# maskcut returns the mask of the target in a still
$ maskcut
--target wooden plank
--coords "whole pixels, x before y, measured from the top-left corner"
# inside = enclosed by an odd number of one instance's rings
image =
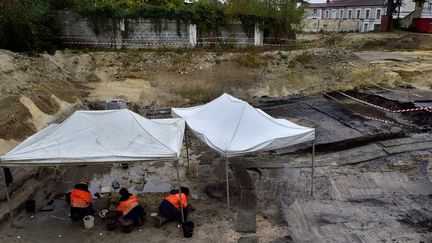
[[[432,142],[423,142],[425,143],[421,143],[405,144],[397,146],[389,147],[384,148],[385,151],[390,154],[395,154],[409,152],[414,151],[427,150],[432,149]]]
[[[395,139],[384,141],[380,142],[380,144],[386,147],[390,147],[402,145],[404,144],[421,143],[432,141],[432,135],[422,134],[417,136],[407,138]]]

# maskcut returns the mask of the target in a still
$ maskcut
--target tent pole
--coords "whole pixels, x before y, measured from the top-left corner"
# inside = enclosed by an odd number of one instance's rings
[[[181,211],[182,223],[184,223],[184,215],[182,201],[182,195],[180,183],[179,168],[179,162],[177,159],[176,163],[177,179],[178,186],[179,190],[180,200],[180,207]]]
[[[9,192],[8,187],[6,181],[6,175],[4,171],[4,167],[0,167],[2,170],[3,175],[4,179],[3,180],[6,192],[7,202],[8,203],[9,215],[11,222],[12,226],[15,226],[14,220],[13,218],[11,206],[10,201]]]
[[[189,149],[189,141],[188,137],[187,128],[185,132],[186,151],[188,166],[188,173],[190,176],[190,164]]]
[[[230,204],[229,185],[229,181],[228,164],[228,157],[225,157],[226,171],[226,183],[227,199],[227,203],[228,211],[230,211]]]
[[[315,140],[313,140],[312,149],[312,156],[311,173],[311,197],[313,198],[314,194],[313,196],[314,182],[314,163],[315,157],[314,159],[315,155]]]

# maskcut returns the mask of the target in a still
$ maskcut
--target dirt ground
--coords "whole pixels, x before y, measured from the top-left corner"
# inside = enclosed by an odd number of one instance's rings
[[[209,184],[224,185],[224,164],[217,155],[193,139],[192,162],[195,176],[186,175],[183,157],[181,171],[182,183],[190,187],[196,195],[191,201],[196,210],[190,215],[196,226],[193,242],[236,242],[243,236],[257,236],[260,242],[376,242],[380,241],[407,242],[431,242],[431,161],[432,145],[421,137],[430,134],[430,128],[416,120],[430,121],[421,114],[416,116],[387,114],[338,96],[342,104],[322,96],[321,92],[353,90],[394,99],[414,101],[416,105],[432,106],[426,101],[431,100],[432,49],[430,35],[392,33],[383,34],[301,35],[299,42],[311,47],[294,50],[248,50],[240,52],[214,52],[178,50],[174,52],[146,51],[91,52],[68,50],[59,51],[54,55],[29,56],[0,49],[0,154],[5,153],[27,137],[51,123],[61,121],[77,109],[84,109],[116,97],[128,99],[129,108],[144,115],[149,111],[204,103],[225,92],[249,101],[275,117],[284,117],[305,126],[316,127],[318,143],[317,151],[316,192],[314,200],[310,197],[309,145],[302,146],[251,157],[250,176],[254,181],[258,199],[257,234],[245,234],[234,232],[237,213],[235,178],[231,177],[234,203],[233,212],[227,213],[223,190],[212,192],[222,197],[212,198],[205,191]],[[167,190],[176,185],[176,175],[171,163],[137,165],[126,170],[116,167],[63,169],[63,183],[53,170],[36,173],[34,168],[13,169],[15,177],[12,199],[19,227],[12,227],[8,224],[4,189],[0,189],[0,216],[3,220],[0,229],[0,242],[85,242],[100,241],[113,242],[125,238],[129,240],[145,239],[156,242],[186,241],[174,223],[159,229],[154,228],[150,216],[144,226],[127,235],[119,231],[109,232],[104,229],[104,222],[98,219],[96,227],[89,231],[83,229],[82,224],[65,221],[67,210],[61,197],[63,191],[83,176],[92,180],[93,189],[97,191],[100,185],[109,185],[114,179],[137,193],[142,193],[147,212],[152,212]],[[23,211],[22,204],[28,197],[36,197],[41,206],[54,199],[55,211],[30,214]],[[393,122],[393,125],[366,119],[371,116]],[[406,129],[413,126],[424,126],[419,130]]]

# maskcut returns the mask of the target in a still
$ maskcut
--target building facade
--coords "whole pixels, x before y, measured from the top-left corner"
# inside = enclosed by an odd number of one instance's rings
[[[309,4],[306,8],[305,18],[303,24],[305,31],[310,32],[328,31],[343,32],[363,32],[376,31],[380,30],[381,20],[381,16],[385,15],[385,0],[327,0],[327,3]]]

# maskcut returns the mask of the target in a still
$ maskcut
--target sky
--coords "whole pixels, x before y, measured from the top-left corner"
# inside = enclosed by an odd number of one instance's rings
[[[309,2],[314,3],[323,3],[327,1],[325,0],[308,0]]]

